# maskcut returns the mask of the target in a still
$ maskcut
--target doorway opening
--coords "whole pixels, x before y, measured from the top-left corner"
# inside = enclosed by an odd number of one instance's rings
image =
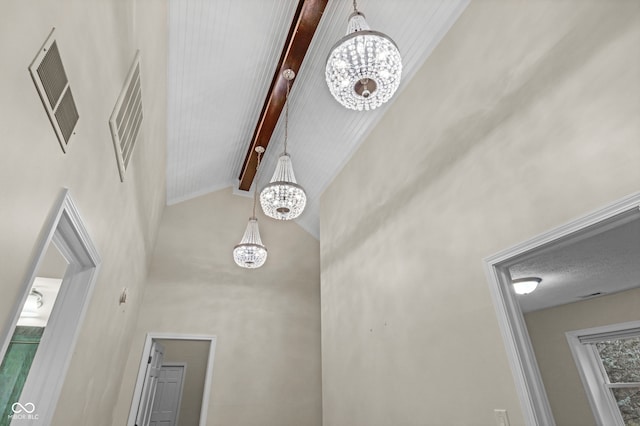
[[[21,311],[4,356],[0,364],[0,425],[8,425],[16,413],[21,394],[44,332],[47,325],[57,298],[68,263],[52,242],[46,252],[41,265],[39,265],[36,277]]]
[[[596,304],[625,291],[632,291],[640,285],[637,259],[640,253],[640,193],[636,193],[606,207],[554,229],[485,259],[484,263],[495,308],[526,424],[552,426],[556,424],[549,397],[543,381],[541,371],[528,326],[536,318],[550,318],[552,313],[565,309],[579,310],[584,307],[583,303]],[[540,278],[536,274],[543,274],[540,288],[529,294],[517,295],[512,284],[525,277]],[[563,348],[570,359],[569,348],[562,332]],[[595,287],[584,285],[586,281],[592,281]],[[573,360],[570,369],[576,370]],[[590,315],[591,321],[598,315]]]
[[[189,426],[206,425],[206,422],[212,377],[216,342],[216,336],[191,335],[164,333],[148,333],[143,350],[127,426],[178,425]]]
[[[0,355],[3,361],[1,375],[11,381],[10,392],[3,396],[4,402],[0,409],[9,413],[2,419],[14,424],[47,424],[51,423],[77,338],[95,283],[101,260],[84,226],[79,213],[70,195],[69,190],[65,188],[51,213],[38,244],[35,257],[24,281],[22,295],[13,308],[12,319],[4,331]]]

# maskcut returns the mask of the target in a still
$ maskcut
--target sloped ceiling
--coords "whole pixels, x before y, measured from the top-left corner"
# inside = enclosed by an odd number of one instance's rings
[[[169,30],[167,192],[168,205],[231,186],[237,189],[239,173],[255,128],[298,3],[294,0],[169,0]],[[332,98],[324,80],[325,61],[332,45],[344,35],[348,17],[352,11],[352,1],[329,0],[290,94],[289,147],[297,179],[307,192],[308,206],[297,222],[315,237],[319,236],[319,197],[393,101],[374,111],[358,112],[345,109]],[[465,8],[469,0],[361,0],[357,8],[364,13],[371,28],[388,34],[398,45],[403,58],[403,77],[399,92],[403,89]],[[276,127],[258,175],[259,189],[269,182],[282,147],[284,130],[282,116]],[[240,195],[249,195],[242,191],[236,191]]]

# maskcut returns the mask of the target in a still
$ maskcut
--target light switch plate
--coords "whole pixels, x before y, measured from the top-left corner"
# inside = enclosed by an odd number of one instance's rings
[[[508,418],[506,409],[494,409],[494,413],[496,421],[497,426],[510,426],[510,424]]]

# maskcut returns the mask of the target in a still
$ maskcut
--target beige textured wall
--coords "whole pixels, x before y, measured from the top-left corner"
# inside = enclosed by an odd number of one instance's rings
[[[211,345],[209,341],[191,340],[175,340],[157,339],[165,347],[163,362],[164,364],[172,362],[182,362],[186,364],[186,373],[183,379],[183,393],[179,413],[179,422],[180,426],[198,426],[200,417],[207,366],[209,355]]]
[[[18,298],[46,221],[63,187],[68,187],[103,262],[90,305],[80,332],[53,424],[58,425],[110,425],[124,363],[127,358],[155,235],[164,204],[165,130],[166,106],[166,74],[155,70],[166,68],[166,2],[138,0],[136,14],[133,1],[37,1],[7,0],[0,5],[0,76],[0,162],[0,270],[2,286],[0,301],[0,329],[5,331],[13,305]],[[80,114],[77,132],[65,155],[60,147],[28,71],[29,65],[54,26],[59,48]],[[125,183],[120,182],[108,121],[137,47],[142,50],[145,117],[143,135],[135,151]],[[131,301],[123,307],[117,304],[122,287],[129,287]]]
[[[321,262],[323,417],[326,426],[494,425],[493,408],[507,408],[512,426],[524,423],[483,268],[483,258],[638,190],[640,150],[640,6],[637,1],[533,1],[487,0],[473,1],[321,198]]]
[[[580,377],[565,336],[566,332],[631,321],[640,320],[640,288],[626,291],[589,300],[537,311],[524,315],[546,390],[556,422],[558,426],[596,426]]]
[[[241,239],[251,212],[252,199],[232,195],[229,188],[166,208],[160,227],[139,322],[127,365],[113,425],[124,425],[129,410],[145,335],[148,331],[214,335],[217,339],[211,395],[207,425],[224,426],[312,426],[321,424],[320,315],[320,274],[318,241],[294,223],[280,222],[258,215],[262,239],[269,252],[269,258],[262,268],[254,270],[241,269],[233,262],[232,249]]]

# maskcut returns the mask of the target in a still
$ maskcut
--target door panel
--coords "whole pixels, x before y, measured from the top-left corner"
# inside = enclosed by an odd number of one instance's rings
[[[151,417],[150,426],[175,426],[179,410],[183,384],[185,366],[181,365],[167,365],[160,368],[156,390],[156,394]]]

